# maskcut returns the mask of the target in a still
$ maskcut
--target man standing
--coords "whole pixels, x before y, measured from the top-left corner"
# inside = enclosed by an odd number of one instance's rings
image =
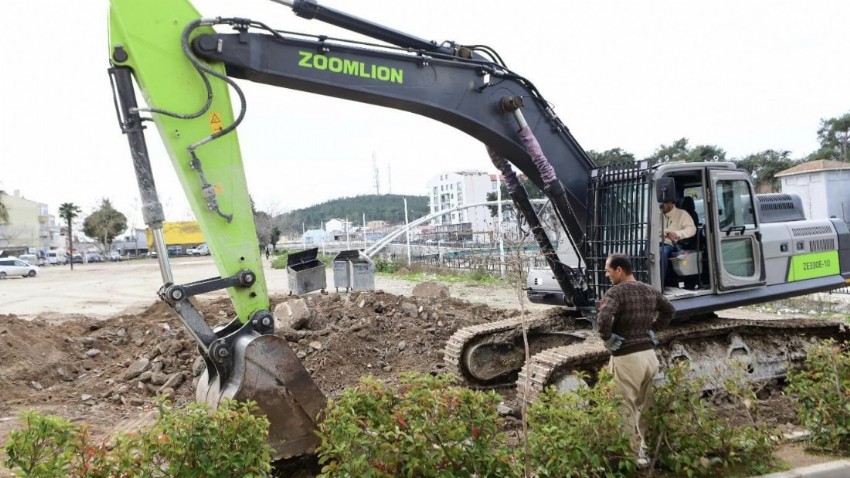
[[[623,401],[621,412],[624,423],[624,430],[637,457],[637,465],[643,468],[650,464],[644,448],[645,425],[641,420],[641,412],[651,404],[652,382],[659,369],[659,364],[654,349],[654,331],[666,328],[675,315],[675,308],[660,292],[648,285],[635,280],[629,258],[621,254],[611,254],[606,261],[606,274],[613,285],[604,295],[597,318],[599,334],[612,354],[608,369],[612,372],[616,391]]]
[[[676,257],[677,250],[674,244],[678,241],[692,237],[696,234],[696,227],[692,218],[687,212],[676,207],[672,201],[667,201],[659,205],[660,209],[663,214],[662,221],[662,243],[660,251],[660,260],[661,288],[669,286],[678,287],[678,282],[674,277],[675,273],[672,269],[669,258]]]

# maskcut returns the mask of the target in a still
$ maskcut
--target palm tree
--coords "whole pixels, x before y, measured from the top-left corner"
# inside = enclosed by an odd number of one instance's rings
[[[74,255],[73,247],[72,224],[73,220],[82,211],[79,207],[72,203],[64,203],[60,205],[59,212],[59,216],[66,220],[69,246],[69,252],[71,269],[73,270],[73,253]]]

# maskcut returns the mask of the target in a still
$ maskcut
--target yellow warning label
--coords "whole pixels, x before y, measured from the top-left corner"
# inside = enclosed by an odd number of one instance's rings
[[[213,112],[209,116],[209,121],[212,133],[216,133],[221,132],[223,128],[222,121],[220,113]]]

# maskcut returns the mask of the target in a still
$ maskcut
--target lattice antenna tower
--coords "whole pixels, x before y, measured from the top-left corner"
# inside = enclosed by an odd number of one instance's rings
[[[380,187],[379,170],[377,166],[376,158],[376,154],[373,150],[372,156],[373,164],[374,182],[373,186],[375,190],[375,195],[380,195]]]

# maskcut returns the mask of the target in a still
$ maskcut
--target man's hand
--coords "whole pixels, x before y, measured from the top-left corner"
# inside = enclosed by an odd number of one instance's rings
[[[648,332],[648,334],[653,344],[653,346],[657,348],[660,344],[660,343],[656,338],[654,331],[650,329]]]
[[[624,338],[616,334],[612,333],[610,337],[604,341],[604,344],[607,349],[612,352],[616,351],[620,349],[624,340]]]
[[[679,238],[678,234],[674,232],[668,232],[666,235],[666,237],[672,241],[677,241]]]

